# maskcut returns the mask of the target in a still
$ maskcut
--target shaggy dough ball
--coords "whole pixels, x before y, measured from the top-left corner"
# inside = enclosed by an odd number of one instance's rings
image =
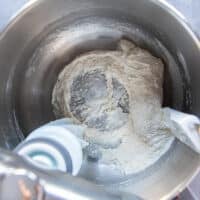
[[[115,51],[95,51],[82,55],[67,65],[61,73],[54,88],[52,102],[55,114],[59,117],[70,117],[87,126],[87,130],[84,137],[86,141],[97,148],[101,155],[99,162],[109,165],[113,165],[125,175],[138,172],[153,164],[156,161],[169,149],[174,139],[171,133],[171,122],[168,113],[162,110],[163,86],[163,76],[164,66],[161,60],[153,56],[147,51],[138,47],[130,41],[124,40],[120,40],[118,47]]]

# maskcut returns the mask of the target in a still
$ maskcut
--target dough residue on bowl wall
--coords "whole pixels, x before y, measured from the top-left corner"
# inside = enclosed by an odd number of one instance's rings
[[[87,127],[84,138],[90,145],[95,146],[95,150],[98,161],[120,171],[123,175],[127,175],[139,172],[153,164],[164,154],[168,151],[175,138],[172,133],[173,126],[171,121],[169,113],[162,109],[164,65],[161,59],[154,57],[146,50],[140,48],[130,41],[122,40],[118,43],[118,48],[114,51],[93,51],[82,55],[74,60],[63,69],[53,90],[52,101],[54,111],[57,117],[70,117],[74,119],[79,123],[85,124]],[[89,156],[92,152],[85,151]]]

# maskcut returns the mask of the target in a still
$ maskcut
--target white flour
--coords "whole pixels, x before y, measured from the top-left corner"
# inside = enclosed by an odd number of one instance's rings
[[[125,175],[136,173],[151,165],[159,159],[170,147],[175,138],[171,133],[172,125],[168,113],[162,110],[163,76],[164,67],[161,60],[152,56],[149,52],[138,47],[126,40],[121,40],[117,51],[101,51],[91,52],[76,58],[73,62],[66,66],[60,75],[53,92],[53,96],[52,103],[54,107],[55,114],[59,117],[71,117],[77,120],[77,122],[87,124],[88,127],[84,137],[90,144],[95,144],[101,155],[99,162],[106,164],[121,171]],[[80,79],[80,85],[74,82],[75,78]],[[75,93],[72,94],[74,88]]]

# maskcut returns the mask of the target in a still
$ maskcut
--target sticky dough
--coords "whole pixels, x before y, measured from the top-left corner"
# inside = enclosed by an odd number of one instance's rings
[[[120,40],[118,47],[115,51],[95,51],[84,54],[74,60],[63,69],[53,90],[52,102],[55,113],[57,117],[71,117],[79,123],[85,124],[88,127],[83,138],[92,145],[95,145],[100,153],[99,162],[113,167],[120,171],[125,175],[136,173],[143,170],[157,161],[162,155],[168,151],[174,140],[172,133],[172,125],[168,113],[162,109],[163,87],[163,76],[164,66],[161,60],[153,56],[147,51],[140,48],[131,42],[126,40]]]

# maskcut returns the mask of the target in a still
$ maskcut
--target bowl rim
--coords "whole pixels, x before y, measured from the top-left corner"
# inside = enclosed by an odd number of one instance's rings
[[[192,30],[192,28],[186,18],[172,5],[166,1],[164,0],[147,0],[159,7],[163,9],[170,15],[175,18],[180,25],[183,26],[194,42],[194,43],[199,51],[200,53],[200,44],[199,35]],[[15,23],[18,21],[27,13],[33,8],[40,4],[41,2],[45,2],[47,0],[30,0],[26,2],[25,2],[23,6],[19,9],[8,19],[7,23],[0,33],[0,41],[3,39]],[[193,175],[189,178],[188,178],[178,185],[171,191],[166,195],[162,197],[162,200],[166,199],[170,199],[176,196],[186,188],[192,181],[197,175],[200,171],[200,165],[196,167],[196,170],[194,170]]]

